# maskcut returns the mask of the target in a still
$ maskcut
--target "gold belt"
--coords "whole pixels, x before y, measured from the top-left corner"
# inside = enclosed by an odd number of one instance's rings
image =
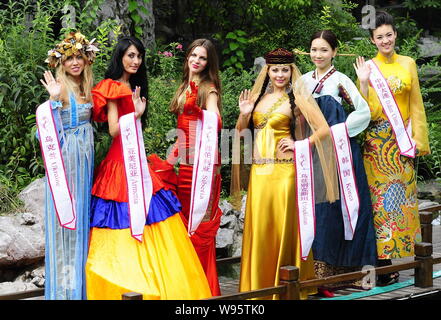
[[[284,159],[279,158],[271,159],[272,158],[267,158],[259,159],[253,158],[252,163],[255,164],[284,164],[288,163],[292,164],[295,162],[293,158],[282,158]]]

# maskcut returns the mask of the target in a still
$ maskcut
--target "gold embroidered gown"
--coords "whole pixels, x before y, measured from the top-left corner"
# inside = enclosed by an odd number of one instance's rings
[[[400,156],[395,136],[374,89],[369,85],[369,95],[367,99],[371,112],[371,122],[366,134],[363,157],[371,195],[374,215],[374,223],[376,231],[378,259],[393,259],[414,255],[414,243],[421,241],[421,232],[418,209],[416,182],[416,174],[414,166],[414,159],[408,157]],[[412,138],[416,142],[417,156],[425,155],[429,153],[428,133],[425,112],[420,90],[415,60],[395,53],[389,60],[379,53],[373,60],[377,65],[387,81],[396,101],[406,127],[411,119],[412,129]]]
[[[240,281],[239,288],[241,292],[276,286],[279,286],[279,267],[289,265],[300,267],[300,280],[314,279],[314,268],[312,256],[312,249],[307,261],[301,261],[301,255],[296,204],[297,199],[295,185],[295,168],[292,157],[283,159],[277,155],[277,144],[281,138],[290,137],[290,119],[287,115],[276,112],[263,114],[255,111],[253,115],[254,128],[259,130],[256,136],[255,145],[259,154],[259,160],[253,161],[249,180],[244,224]],[[308,294],[316,293],[315,289],[301,292],[301,298],[306,299]],[[273,299],[278,299],[278,295],[274,295]]]

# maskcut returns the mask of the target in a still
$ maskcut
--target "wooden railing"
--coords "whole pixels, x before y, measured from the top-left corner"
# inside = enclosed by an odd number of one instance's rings
[[[299,269],[294,266],[282,266],[279,271],[280,278],[280,282],[279,286],[272,287],[209,298],[208,300],[243,300],[247,299],[271,296],[277,294],[281,300],[296,300],[300,299],[300,291],[303,289],[317,287],[352,280],[358,280],[368,276],[368,272],[374,272],[378,275],[411,269],[415,269],[415,286],[425,288],[433,286],[433,265],[441,263],[441,257],[433,258],[432,255],[433,251],[432,242],[432,225],[433,213],[441,210],[441,205],[437,205],[425,209],[419,212],[422,232],[422,242],[415,245],[415,260],[411,262],[394,264],[394,265],[373,268],[368,270],[341,274],[318,279],[303,281],[299,281]],[[36,289],[27,291],[4,295],[0,295],[0,300],[18,300],[44,296],[44,289]],[[142,294],[131,292],[122,295],[122,300],[142,300]],[[218,264],[240,263],[241,257],[231,257],[216,260]]]
[[[415,269],[415,286],[425,288],[433,286],[433,265],[441,263],[441,257],[435,258],[432,257],[433,250],[432,239],[432,223],[433,213],[441,210],[441,205],[437,205],[425,209],[419,212],[422,232],[422,242],[415,244],[415,260],[411,262],[394,264],[394,265],[373,268],[363,271],[352,272],[323,278],[303,281],[298,280],[299,271],[297,267],[293,266],[285,266],[280,269],[280,286],[228,295],[209,298],[208,300],[220,300],[233,299],[238,300],[254,298],[275,294],[279,294],[279,299],[298,300],[300,297],[300,290],[308,288],[314,288],[346,281],[361,279],[369,275],[369,272],[375,272],[373,276],[411,269]],[[292,270],[289,276],[283,272],[282,268],[288,268]],[[231,261],[237,262],[238,257],[233,257]],[[224,259],[224,263],[229,260]]]

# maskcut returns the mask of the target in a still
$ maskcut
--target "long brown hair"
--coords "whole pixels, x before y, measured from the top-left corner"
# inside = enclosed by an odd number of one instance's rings
[[[219,62],[215,46],[209,39],[195,39],[189,46],[186,53],[186,57],[183,68],[182,81],[173,98],[169,108],[172,113],[179,113],[183,105],[182,96],[189,85],[189,78],[190,74],[188,64],[188,58],[195,48],[200,46],[206,49],[207,53],[207,64],[204,70],[200,74],[200,81],[198,93],[197,104],[203,109],[205,109],[210,86],[214,86],[218,94],[218,108],[221,112],[221,90],[219,74]]]

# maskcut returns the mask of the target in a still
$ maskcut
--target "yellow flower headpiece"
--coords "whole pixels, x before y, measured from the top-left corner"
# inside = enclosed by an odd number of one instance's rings
[[[92,64],[95,58],[96,52],[100,50],[92,43],[96,40],[94,39],[89,42],[84,35],[77,31],[78,32],[70,32],[68,35],[61,43],[57,44],[55,48],[48,51],[48,57],[45,61],[50,67],[55,68],[60,64],[60,61],[64,61],[68,57],[74,55],[81,54],[85,56],[90,64]]]

